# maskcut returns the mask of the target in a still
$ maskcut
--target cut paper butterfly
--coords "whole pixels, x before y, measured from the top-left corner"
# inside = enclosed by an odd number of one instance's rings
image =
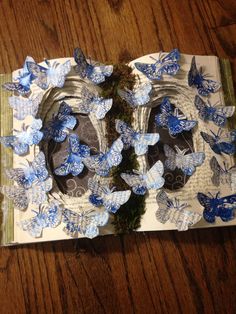
[[[227,167],[225,162],[223,163],[223,167],[220,165],[215,156],[214,155],[210,161],[210,165],[211,169],[213,172],[212,178],[211,179],[213,184],[218,187],[221,184],[226,184],[230,185],[231,189],[234,190],[236,189],[236,165],[235,165],[231,167]]]
[[[118,89],[118,95],[129,104],[132,108],[136,108],[136,107],[145,105],[146,104],[150,101],[150,97],[149,95],[152,89],[152,87],[151,83],[147,82],[148,83],[143,83],[136,87],[132,90],[130,90],[127,88],[122,89]]]
[[[53,115],[52,120],[49,121],[43,131],[44,131],[44,138],[47,140],[53,139],[56,142],[63,142],[66,138],[69,131],[69,130],[73,130],[77,122],[77,120],[72,114],[72,110],[70,106],[65,102],[63,101],[60,105],[57,115]]]
[[[176,153],[171,147],[166,144],[165,143],[164,148],[165,155],[167,158],[165,161],[165,165],[168,170],[169,168],[172,172],[173,171],[177,168],[181,169],[184,174],[190,176],[195,172],[196,168],[196,167],[201,166],[205,159],[205,153],[203,152],[196,152],[185,155],[188,150],[189,149],[180,150],[180,148],[176,146],[175,147]]]
[[[34,204],[39,205],[43,203],[47,200],[47,192],[49,192],[52,188],[52,178],[48,177],[45,181],[34,184],[28,189],[27,189],[13,185],[14,186],[5,186],[1,187],[1,193],[2,193],[12,200],[15,207],[20,210],[24,210],[27,209],[27,208],[30,203]]]
[[[69,174],[73,174],[71,175],[76,176],[78,175],[83,171],[84,167],[83,160],[89,156],[90,156],[90,148],[86,145],[84,145],[80,144],[79,137],[75,134],[70,134],[68,137],[69,146],[68,151],[68,155],[63,163],[53,171],[55,174],[61,176],[65,176]]]
[[[8,90],[10,91],[14,91],[20,94],[21,95],[26,95],[30,93],[31,91],[31,85],[35,78],[35,76],[31,73],[29,71],[27,66],[27,62],[31,62],[35,63],[34,59],[32,58],[33,57],[27,56],[24,64],[23,69],[20,70],[17,77],[15,78],[16,82],[8,82],[3,84],[3,87]]]
[[[120,206],[126,203],[129,199],[131,194],[131,190],[121,191],[114,191],[114,188],[110,189],[108,185],[102,185],[97,181],[91,178],[90,178],[88,182],[88,186],[89,190],[93,193],[89,196],[89,201],[95,206],[97,207],[104,206],[107,211],[112,213],[116,213]]]
[[[191,66],[190,70],[188,74],[188,85],[191,87],[196,87],[199,95],[203,96],[207,96],[211,93],[214,93],[218,91],[221,86],[221,84],[217,82],[212,80],[206,79],[206,75],[203,74],[203,70],[201,66],[199,70],[198,70],[196,65],[196,61],[195,56],[192,59]]]
[[[202,120],[207,121],[213,121],[216,125],[220,127],[224,127],[226,125],[227,119],[227,118],[232,117],[233,113],[234,115],[235,107],[233,106],[212,106],[209,101],[206,104],[197,94],[195,97],[195,105],[199,112],[199,116]]]
[[[80,48],[76,48],[74,51],[74,59],[77,64],[75,67],[75,70],[83,80],[84,79],[86,78],[96,84],[98,84],[104,82],[106,78],[107,77],[111,76],[111,75],[113,71],[113,66],[111,65],[94,65],[87,61],[85,57],[85,56]]]
[[[43,97],[43,93],[39,93],[36,97],[26,98],[17,96],[13,96],[9,97],[9,104],[11,108],[15,111],[14,116],[16,119],[20,120],[24,120],[27,116],[31,116],[35,117],[38,111],[39,105],[41,102]]]
[[[5,147],[9,147],[13,149],[14,153],[21,156],[26,154],[29,152],[29,148],[30,146],[38,144],[42,139],[43,138],[43,134],[40,130],[42,126],[42,121],[39,119],[32,119],[32,124],[27,126],[24,123],[22,126],[22,130],[20,131],[15,130],[15,135],[7,136],[0,137],[0,143],[2,143]]]
[[[78,112],[84,114],[94,113],[97,119],[103,119],[108,111],[111,109],[113,101],[112,99],[105,99],[92,92],[85,87],[83,87],[81,93],[81,99],[79,103],[78,104]]]
[[[108,212],[104,211],[102,212],[98,212],[93,209],[80,211],[81,212],[75,212],[71,210],[65,208],[62,214],[62,221],[66,224],[63,230],[64,230],[66,234],[72,237],[78,237],[78,235],[81,235],[91,239],[99,235],[99,229],[98,227],[104,226],[108,223],[109,216]]]
[[[48,228],[54,228],[58,226],[61,222],[62,210],[60,206],[57,202],[51,202],[50,204],[46,205],[41,205],[38,212],[33,210],[31,211],[35,213],[35,216],[33,217],[19,222],[18,225],[21,229],[27,232],[31,237],[38,238],[42,236],[43,229]]]
[[[121,135],[120,137],[124,145],[124,149],[127,149],[131,147],[134,147],[135,152],[137,155],[141,155],[145,154],[148,150],[148,146],[151,145],[155,145],[159,140],[159,134],[157,133],[143,133],[135,131],[127,124],[124,122],[120,120],[116,120],[116,131]]]
[[[45,157],[43,152],[39,152],[32,162],[28,162],[28,166],[22,168],[6,169],[6,173],[9,178],[15,181],[20,186],[26,189],[30,188],[34,182],[41,182],[45,181],[48,176],[48,170],[47,172]]]
[[[212,131],[210,129],[211,135],[205,132],[200,132],[201,135],[205,142],[208,143],[211,148],[216,154],[220,154],[224,153],[229,155],[233,155],[236,151],[236,147],[235,143],[236,137],[236,130],[234,130],[226,134],[223,134],[223,130],[219,129],[217,133],[216,134]]]
[[[215,222],[215,217],[220,217],[222,221],[226,222],[233,219],[234,217],[234,213],[233,211],[236,207],[236,194],[223,197],[220,197],[219,193],[218,193],[214,196],[208,192],[209,196],[205,194],[201,193],[198,193],[197,196],[198,200],[203,207],[204,207],[203,216],[204,218],[207,222],[211,223]]]
[[[176,227],[178,231],[184,231],[188,230],[188,228],[196,224],[202,217],[202,215],[198,213],[194,212],[192,212],[186,209],[186,208],[190,206],[186,203],[182,203],[176,198],[172,199],[163,191],[161,191],[157,194],[156,199],[159,207],[157,211],[156,212],[156,219],[163,224],[164,224],[168,221],[175,224]]]
[[[170,53],[166,54],[161,53],[159,57],[157,60],[151,57],[150,58],[155,60],[156,62],[151,64],[138,62],[135,62],[135,67],[146,76],[151,80],[161,80],[164,73],[172,76],[177,74],[180,68],[180,66],[178,63],[180,56],[178,49],[173,49]]]
[[[121,152],[123,149],[123,143],[122,141],[119,137],[112,145],[110,149],[108,149],[106,153],[101,152],[95,155],[91,155],[90,157],[85,158],[84,162],[87,168],[88,167],[91,171],[95,171],[98,175],[103,176],[108,176],[112,167],[114,166],[118,166],[121,162],[122,160],[122,156]]]
[[[197,122],[198,121],[191,120],[187,120],[185,116],[183,114],[179,114],[178,108],[174,108],[170,102],[168,97],[164,97],[160,105],[160,107],[161,113],[156,115],[155,118],[156,125],[163,128],[168,128],[170,135],[174,136],[185,131],[189,131],[194,127],[196,126]]]
[[[70,72],[71,68],[71,65],[70,60],[68,60],[62,64],[61,64],[56,61],[55,60],[52,64],[47,60],[45,60],[47,67],[45,67],[34,62],[27,61],[27,67],[29,71],[35,78],[34,83],[44,90],[50,87],[56,87],[61,88],[64,86],[66,75]]]
[[[157,161],[151,168],[151,169],[144,173],[141,173],[136,170],[133,170],[133,174],[123,173],[121,174],[121,178],[131,187],[133,192],[138,195],[144,195],[149,190],[156,190],[161,188],[164,184],[164,178],[162,177],[164,172],[164,167],[161,161]]]

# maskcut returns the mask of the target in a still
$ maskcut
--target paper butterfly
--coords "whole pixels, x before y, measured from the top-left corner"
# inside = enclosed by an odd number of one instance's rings
[[[156,199],[159,207],[157,211],[156,212],[156,219],[163,224],[164,224],[168,221],[172,223],[174,223],[177,228],[178,231],[184,231],[189,230],[187,229],[195,224],[201,219],[202,215],[195,212],[192,212],[186,209],[186,208],[190,206],[186,203],[180,203],[180,202],[177,198],[171,199],[168,196],[164,191],[161,191],[157,194]]]
[[[39,119],[32,119],[32,124],[28,126],[22,125],[22,129],[21,131],[17,131],[15,130],[16,135],[6,136],[0,137],[0,143],[4,144],[5,147],[9,147],[13,149],[14,153],[18,155],[23,155],[27,154],[29,150],[29,146],[36,144],[37,144],[41,141],[43,137],[43,133],[40,130],[42,126],[42,121]]]
[[[85,211],[84,210],[79,212],[78,213],[68,209],[64,209],[63,213],[62,214],[62,221],[67,224],[66,225],[63,230],[67,233],[66,234],[72,237],[78,237],[78,233],[79,234],[86,237],[91,239],[99,235],[99,231],[98,227],[106,225],[108,221],[109,217],[109,216],[108,212],[104,211],[105,212],[98,212],[92,209]]]
[[[54,172],[57,175],[61,176],[65,176],[69,174],[73,174],[71,175],[76,176],[78,175],[83,171],[84,167],[83,161],[86,157],[90,156],[90,148],[86,145],[84,145],[80,144],[79,137],[75,134],[71,134],[68,136],[69,146],[68,153],[69,153],[68,157],[66,159],[62,164],[62,165],[55,169]]]
[[[118,95],[128,103],[129,103],[131,107],[135,108],[139,106],[142,106],[146,104],[150,101],[150,97],[149,95],[152,89],[152,85],[148,82],[149,83],[145,83],[141,84],[133,90],[129,90],[128,88],[123,89],[125,90],[118,89]]]
[[[31,62],[35,63],[34,59],[31,57],[27,56],[22,70],[19,71],[19,74],[17,78],[16,76],[16,81],[18,82],[8,82],[4,84],[3,85],[4,88],[10,91],[15,91],[20,94],[22,95],[26,95],[30,93],[31,92],[30,88],[32,83],[35,78],[35,76],[31,73],[29,71],[27,66],[27,62]]]
[[[62,88],[64,86],[66,75],[70,72],[71,68],[70,60],[67,60],[65,63],[61,64],[55,61],[51,64],[48,60],[44,60],[47,66],[47,68],[40,65],[34,62],[27,61],[27,67],[29,71],[35,78],[35,79],[34,83],[44,90],[48,88],[49,88],[49,86]]]
[[[167,160],[165,160],[165,164],[166,168],[171,170],[172,171],[173,171],[177,168],[181,169],[185,175],[191,176],[195,171],[197,166],[201,166],[205,159],[205,153],[203,152],[196,152],[185,155],[188,150],[189,149],[180,150],[179,147],[175,146],[176,153],[169,145],[165,144],[164,147],[165,156],[167,157]]]
[[[114,188],[112,189],[109,188],[108,185],[102,185],[97,181],[91,178],[88,181],[88,186],[89,190],[93,193],[89,196],[89,201],[95,206],[97,207],[104,206],[107,211],[112,213],[116,213],[120,206],[126,203],[130,197],[131,193],[131,191],[130,190],[122,191],[114,191]]]
[[[103,176],[108,176],[111,168],[114,166],[118,166],[121,162],[122,160],[122,156],[121,152],[123,149],[123,143],[122,141],[119,137],[112,145],[110,149],[105,153],[100,152],[99,154],[90,156],[90,157],[85,158],[84,162],[87,167],[91,170],[96,172],[98,175]]]
[[[206,103],[197,95],[195,97],[195,105],[196,107],[199,111],[199,116],[202,120],[207,121],[213,121],[216,125],[220,127],[224,127],[227,121],[227,118],[232,116],[234,114],[235,108],[234,106],[213,106],[209,103],[210,102]]]
[[[93,82],[93,83],[98,84],[104,82],[106,78],[107,77],[111,76],[111,75],[113,71],[113,66],[111,65],[99,65],[101,66],[92,65],[91,62],[87,62],[87,61],[81,49],[77,47],[74,51],[74,57],[75,61],[77,64],[75,68],[75,70],[83,80],[84,79],[86,78]]]
[[[44,129],[44,136],[46,140],[48,140],[52,139],[56,142],[63,142],[66,138],[68,133],[68,129],[73,130],[77,122],[77,120],[72,114],[72,110],[70,106],[65,102],[63,101],[60,105],[59,109],[57,114],[52,117],[52,120],[49,121],[48,124]]]
[[[95,94],[91,92],[85,87],[83,87],[81,93],[81,100],[78,104],[78,112],[81,113],[86,114],[93,113],[95,114],[97,119],[103,119],[108,111],[112,108],[113,99],[105,99],[102,97],[100,97]]]
[[[9,104],[12,109],[15,110],[14,117],[19,120],[24,120],[27,116],[31,116],[35,117],[38,111],[39,105],[41,102],[43,97],[43,93],[41,93],[36,96],[36,97],[29,98],[25,98],[16,96],[13,96],[9,97]]]
[[[207,76],[203,74],[202,66],[198,71],[196,64],[195,55],[192,59],[191,66],[190,70],[188,74],[188,84],[191,88],[193,86],[197,88],[199,95],[203,96],[207,96],[211,93],[216,93],[214,92],[218,91],[221,86],[221,84],[215,81],[204,78]]]
[[[142,133],[135,131],[129,126],[124,122],[120,120],[116,120],[116,130],[120,135],[121,133],[121,138],[124,145],[124,149],[128,149],[130,147],[134,147],[136,155],[141,155],[145,154],[148,150],[148,146],[151,145],[155,145],[159,140],[159,134],[157,133]]]
[[[228,184],[230,185],[232,190],[235,190],[236,188],[236,165],[233,166],[229,168],[226,167],[226,163],[224,161],[224,167],[221,167],[217,160],[215,156],[214,155],[210,161],[210,166],[213,172],[213,175],[211,179],[213,184],[216,186],[219,186],[221,182],[223,184]]]
[[[10,199],[13,200],[13,203],[15,207],[21,210],[26,210],[29,204],[30,203],[38,205],[39,205],[43,203],[47,200],[47,192],[49,192],[52,188],[52,178],[49,177],[49,178],[42,182],[38,182],[37,184],[33,184],[29,189],[27,189],[13,185],[14,186],[3,186],[0,191]]]
[[[135,62],[135,66],[136,68],[150,79],[153,80],[158,80],[162,79],[163,74],[174,75],[177,73],[180,68],[178,62],[180,58],[180,54],[178,50],[179,49],[174,49],[168,54],[167,55],[161,54],[158,60],[155,59],[151,57],[150,58],[155,60],[156,62],[153,64],[148,64],[139,62]]]
[[[220,217],[222,221],[226,222],[233,219],[234,215],[233,211],[236,207],[236,194],[220,198],[218,192],[215,197],[209,193],[209,196],[206,195],[202,193],[198,193],[197,196],[198,200],[203,207],[204,207],[203,216],[206,221],[210,223],[211,223],[215,222],[215,218],[216,216]]]
[[[190,131],[197,123],[197,121],[190,120],[186,120],[185,116],[179,113],[177,108],[174,109],[170,102],[168,97],[164,97],[163,100],[160,105],[161,113],[156,115],[155,118],[156,125],[163,128],[168,128],[170,135],[176,135],[183,132],[184,131]]]
[[[159,189],[163,186],[165,181],[163,177],[164,169],[163,165],[161,161],[157,161],[146,173],[141,173],[135,170],[133,170],[134,174],[123,173],[121,174],[121,178],[131,187],[133,192],[138,195],[143,195],[149,190],[155,190]]]
[[[219,129],[216,135],[212,130],[209,131],[213,134],[212,135],[208,134],[205,132],[200,132],[201,135],[205,142],[209,144],[211,148],[216,154],[220,154],[224,153],[229,155],[233,155],[236,151],[236,147],[235,143],[236,137],[236,130],[232,131],[225,135],[226,136],[221,137],[222,133],[222,129]]]
[[[48,172],[46,166],[45,157],[43,152],[39,152],[32,162],[28,162],[28,166],[23,168],[7,169],[6,168],[6,173],[9,178],[17,182],[18,185],[26,189],[30,188],[34,182],[41,182],[45,181],[48,176]]]
[[[58,226],[61,222],[62,210],[57,202],[53,202],[46,206],[41,205],[38,212],[33,210],[32,211],[36,214],[34,217],[19,222],[18,225],[22,230],[27,231],[29,235],[35,238],[41,237],[44,228],[54,228]]]

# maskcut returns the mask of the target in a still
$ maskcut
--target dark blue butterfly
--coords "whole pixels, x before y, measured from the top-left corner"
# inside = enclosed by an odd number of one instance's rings
[[[69,144],[69,148],[68,151],[69,155],[61,166],[57,167],[54,171],[55,174],[61,176],[65,176],[69,174],[73,174],[71,175],[76,176],[78,175],[83,171],[84,167],[83,161],[86,157],[90,156],[90,148],[86,145],[84,145],[80,144],[79,137],[75,134],[70,134],[68,137]]]
[[[163,74],[174,75],[179,71],[180,67],[178,63],[180,56],[178,49],[174,49],[168,54],[167,55],[161,54],[160,55],[159,59],[157,60],[151,57],[150,58],[154,59],[156,62],[152,64],[148,64],[139,62],[135,62],[135,66],[136,68],[150,79],[153,80],[158,80],[162,79]]]
[[[101,83],[105,81],[106,77],[108,77],[112,74],[113,70],[113,66],[111,65],[98,65],[100,66],[93,65],[87,61],[81,49],[77,47],[74,51],[74,57],[75,61],[77,64],[75,68],[75,70],[80,76],[83,79],[87,78],[88,79],[94,83],[97,84]]]
[[[47,126],[43,129],[44,135],[44,139],[48,140],[52,139],[56,142],[63,142],[67,136],[68,132],[68,129],[73,130],[77,122],[77,120],[72,114],[72,110],[70,106],[65,102],[63,101],[60,105],[58,113],[52,117],[52,120],[50,120]]]
[[[168,97],[164,97],[160,105],[161,113],[156,115],[155,117],[155,121],[158,127],[168,128],[170,135],[176,135],[183,132],[184,131],[188,131],[192,129],[197,123],[197,121],[191,120],[186,120],[186,118],[184,115],[180,115],[177,108],[174,109],[170,102]]]
[[[204,78],[207,76],[203,74],[202,66],[198,71],[196,64],[195,55],[192,59],[191,66],[190,70],[188,74],[188,84],[191,88],[193,86],[197,88],[198,92],[201,96],[207,96],[211,93],[214,93],[218,91],[221,86],[221,84],[215,81]]]
[[[31,73],[29,71],[27,66],[27,62],[30,62],[35,63],[34,59],[31,57],[27,56],[27,57],[24,64],[23,69],[19,71],[19,74],[17,78],[16,76],[16,82],[8,82],[4,84],[3,85],[4,88],[10,91],[15,91],[20,94],[22,95],[26,95],[30,93],[31,92],[30,88],[32,83],[35,78],[35,76]]]
[[[209,131],[213,134],[211,135],[204,132],[200,132],[201,135],[204,140],[209,144],[211,148],[216,154],[220,154],[224,153],[230,155],[234,154],[236,151],[236,147],[235,143],[236,139],[236,130],[234,130],[230,132],[223,137],[221,137],[222,133],[223,130],[219,129],[216,135],[212,130]]]
[[[213,106],[209,103],[210,102],[206,103],[197,95],[195,97],[195,105],[196,107],[199,111],[199,115],[202,120],[207,121],[212,121],[217,125],[220,127],[224,127],[227,121],[227,118],[232,116],[234,114],[235,108],[234,106]]]
[[[210,223],[216,222],[215,221],[215,217],[220,217],[222,221],[226,222],[233,219],[234,215],[233,211],[236,207],[236,194],[220,198],[219,192],[218,192],[215,197],[209,193],[209,196],[206,195],[202,193],[198,193],[197,196],[198,200],[203,207],[204,207],[203,216],[206,221]]]

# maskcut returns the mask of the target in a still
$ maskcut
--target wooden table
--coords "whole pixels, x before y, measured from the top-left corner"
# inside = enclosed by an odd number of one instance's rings
[[[91,240],[75,240],[0,249],[0,313],[134,313],[236,313],[236,228],[220,228],[206,230],[196,230],[182,233],[174,232],[155,232],[143,234],[136,233],[122,236],[108,236]],[[7,73],[22,66],[26,55],[31,55],[38,61],[47,58],[71,56],[74,47],[79,46],[95,60],[115,62],[131,60],[143,55],[161,50],[168,51],[177,46],[182,53],[197,54],[213,54],[230,59],[236,74],[236,2],[232,0],[152,0],[105,0],[63,1],[1,0],[0,5],[0,73]]]

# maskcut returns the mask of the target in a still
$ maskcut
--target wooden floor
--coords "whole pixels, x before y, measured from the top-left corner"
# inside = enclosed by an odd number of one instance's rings
[[[0,249],[0,313],[134,313],[236,313],[236,228],[221,228],[180,233],[174,232],[157,232],[119,236],[109,236],[92,240],[69,241],[31,245]],[[11,1],[1,0],[0,5],[0,73],[6,73],[21,67],[26,56],[31,55],[38,61],[48,58],[71,56],[74,47],[79,46],[91,57],[96,60],[116,62],[127,61],[152,52],[165,51],[178,47],[182,53],[197,54],[213,54],[231,59],[236,80],[236,0],[123,0],[45,1],[19,0]]]

